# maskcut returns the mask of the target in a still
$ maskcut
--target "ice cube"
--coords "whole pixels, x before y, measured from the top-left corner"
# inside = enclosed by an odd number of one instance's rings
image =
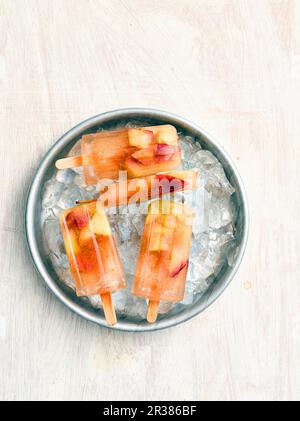
[[[209,227],[211,228],[218,229],[227,225],[232,221],[232,218],[230,202],[230,198],[227,196],[221,198],[215,197],[217,196],[212,196],[210,205],[209,214]]]
[[[161,301],[159,304],[158,310],[158,314],[165,314],[169,312],[174,305],[174,303],[170,302]]]
[[[85,181],[85,179],[84,175],[82,171],[81,171],[75,175],[74,180],[74,184],[79,187],[83,189],[87,189],[85,190],[88,191],[88,187]]]
[[[44,223],[43,227],[43,231],[46,249],[48,253],[54,253],[58,255],[64,253],[64,249],[63,240],[60,227],[59,220],[57,219],[47,219]]]
[[[73,182],[75,176],[75,172],[73,170],[69,169],[64,169],[66,170],[58,170],[55,177],[58,182],[65,184],[69,184]]]
[[[92,198],[90,194],[83,189],[72,183],[67,185],[61,195],[57,204],[60,208],[64,209],[64,210],[75,206],[76,205],[76,201],[86,199],[90,199]]]

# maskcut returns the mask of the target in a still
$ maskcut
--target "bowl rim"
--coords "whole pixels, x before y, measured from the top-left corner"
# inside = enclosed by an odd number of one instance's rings
[[[95,115],[80,122],[61,136],[47,152],[38,167],[34,176],[27,196],[24,216],[25,232],[28,248],[36,270],[43,279],[47,286],[61,302],[74,312],[87,320],[109,329],[132,332],[151,332],[172,327],[189,320],[203,311],[215,302],[229,285],[239,268],[245,252],[249,230],[249,211],[247,197],[243,183],[235,165],[231,158],[211,135],[199,125],[185,118],[167,111],[142,107],[130,107],[116,109]],[[93,312],[71,299],[59,286],[52,277],[43,261],[35,233],[35,215],[37,196],[46,170],[55,157],[77,136],[83,131],[95,125],[111,120],[133,117],[140,113],[140,117],[172,120],[174,124],[183,125],[207,138],[227,162],[235,177],[239,188],[244,213],[243,224],[243,231],[235,264],[226,271],[226,276],[220,279],[221,286],[217,292],[209,295],[205,302],[195,303],[190,307],[169,319],[163,319],[154,324],[133,324],[124,320],[114,326],[108,326],[102,314]]]

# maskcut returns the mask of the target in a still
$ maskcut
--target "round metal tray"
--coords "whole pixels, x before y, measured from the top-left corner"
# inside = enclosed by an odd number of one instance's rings
[[[90,118],[80,123],[62,136],[47,153],[40,165],[36,173],[30,189],[27,201],[25,215],[26,235],[29,248],[32,258],[37,269],[46,284],[59,300],[76,313],[88,320],[111,329],[140,332],[145,331],[152,331],[171,327],[188,320],[201,312],[216,300],[228,285],[234,276],[239,266],[243,256],[247,239],[249,219],[247,202],[243,185],[239,175],[231,159],[215,141],[202,129],[197,125],[181,117],[165,111],[143,108],[128,108],[107,112]],[[149,121],[149,125],[163,124],[170,123],[185,133],[196,137],[203,148],[212,152],[222,164],[230,182],[235,189],[233,197],[237,211],[236,232],[236,243],[238,248],[233,265],[224,267],[205,293],[195,300],[193,304],[182,309],[176,313],[172,312],[162,315],[155,324],[149,324],[145,321],[139,322],[125,318],[119,320],[117,324],[112,327],[107,325],[102,311],[90,307],[76,297],[75,293],[64,285],[59,279],[46,255],[44,248],[41,221],[41,200],[44,183],[52,176],[55,170],[55,161],[65,156],[75,143],[80,139],[83,134],[91,132],[100,126],[108,127],[122,120],[134,120]]]

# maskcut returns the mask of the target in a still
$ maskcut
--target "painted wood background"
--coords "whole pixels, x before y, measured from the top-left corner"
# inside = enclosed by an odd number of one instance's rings
[[[158,399],[231,400],[300,399],[300,276],[299,263],[300,237],[299,224],[300,92],[300,0],[0,0],[0,202],[0,398],[5,399],[129,400]],[[147,106],[172,111],[197,122],[215,136],[235,160],[247,188],[251,214],[251,230],[246,256],[236,278],[218,301],[204,313],[185,324],[167,331],[148,334],[117,333],[89,324],[70,312],[48,292],[33,268],[25,245],[22,215],[27,189],[40,160],[57,138],[78,122],[94,114],[124,106]]]

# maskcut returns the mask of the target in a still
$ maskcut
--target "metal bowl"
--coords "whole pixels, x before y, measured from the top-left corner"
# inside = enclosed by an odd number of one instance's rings
[[[76,297],[73,291],[62,284],[46,256],[43,243],[41,220],[41,203],[42,191],[45,183],[53,174],[55,170],[55,161],[59,158],[64,157],[76,142],[86,133],[91,132],[100,126],[108,127],[122,120],[147,120],[152,125],[170,123],[185,133],[196,137],[203,148],[212,152],[222,164],[229,180],[235,189],[233,197],[237,211],[236,233],[237,241],[237,251],[234,262],[231,266],[225,266],[205,293],[198,298],[193,304],[180,310],[176,313],[171,312],[160,317],[156,323],[152,325],[145,321],[139,322],[134,320],[122,319],[111,329],[140,332],[157,330],[171,327],[188,320],[201,312],[216,300],[228,285],[234,276],[239,266],[243,256],[246,244],[248,231],[248,210],[245,192],[241,179],[231,159],[215,141],[202,129],[197,125],[181,117],[168,112],[144,108],[128,108],[107,112],[90,118],[80,123],[62,136],[54,145],[45,156],[36,173],[29,192],[25,215],[26,233],[29,249],[35,265],[46,284],[59,300],[76,313],[88,320],[103,326],[108,327],[105,321],[103,312],[88,306]]]

